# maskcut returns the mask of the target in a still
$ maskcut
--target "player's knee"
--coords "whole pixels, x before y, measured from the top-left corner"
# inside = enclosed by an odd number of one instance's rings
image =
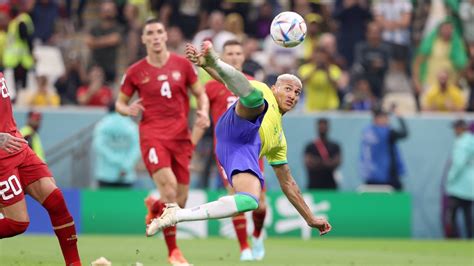
[[[259,203],[257,199],[249,194],[238,193],[234,196],[237,206],[238,212],[245,212],[255,210],[259,207]]]
[[[248,96],[244,97],[240,97],[239,100],[245,107],[250,108],[255,108],[260,106],[264,104],[264,101],[263,94],[260,90],[254,89]]]
[[[4,218],[0,220],[0,228],[3,230],[0,230],[0,239],[2,238],[6,238],[15,236],[24,233],[27,229],[29,225],[29,221],[16,221],[8,218]]]

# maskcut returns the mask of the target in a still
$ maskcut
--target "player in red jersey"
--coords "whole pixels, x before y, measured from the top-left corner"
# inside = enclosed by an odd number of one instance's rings
[[[261,232],[263,227],[266,214],[265,193],[261,193],[259,208],[252,213],[254,225],[254,231],[252,237],[252,252],[250,249],[247,238],[246,216],[242,213],[233,217],[232,220],[240,246],[241,255],[240,260],[244,261],[255,260],[259,260],[263,259],[264,255],[263,237],[261,237]],[[211,80],[205,84],[206,93],[209,99],[211,116],[214,127],[218,120],[227,109],[235,103],[239,98],[229,91],[221,81]],[[230,65],[241,71],[245,58],[242,45],[238,40],[229,40],[223,44],[221,59]],[[218,160],[216,160],[220,176],[229,194],[235,194],[234,189],[229,184],[222,167],[219,164]],[[196,132],[192,139],[194,145],[198,142],[204,133],[204,129]],[[259,160],[260,167],[263,173],[263,159]],[[216,138],[214,133],[214,148],[216,145]],[[247,79],[253,79],[253,77],[246,75]]]
[[[0,221],[0,239],[15,236],[25,232],[29,224],[29,217],[26,206],[25,192],[41,204],[49,214],[54,231],[58,239],[66,265],[81,265],[77,247],[77,239],[74,221],[68,210],[63,196],[60,190],[56,185],[48,166],[32,151],[17,129],[13,116],[10,95],[3,75],[0,71],[0,87],[1,91],[0,100],[0,212],[4,217]]]
[[[193,148],[188,127],[188,121],[189,105],[188,88],[197,99],[198,105],[196,122],[193,129],[209,127],[209,103],[203,87],[199,85],[196,72],[192,64],[185,58],[168,51],[166,46],[167,34],[164,25],[155,19],[150,19],[145,24],[142,34],[142,42],[146,45],[147,56],[128,68],[124,76],[121,87],[121,91],[116,102],[116,110],[123,115],[136,116],[141,112],[143,112],[139,127],[142,156],[149,173],[157,187],[161,198],[157,199],[149,197],[145,200],[149,212],[146,218],[147,226],[155,216],[160,216],[165,203],[176,202],[181,206],[185,205],[188,194],[190,177],[189,168]],[[168,261],[172,264],[188,265],[187,261],[182,255],[176,244],[176,227],[171,227],[163,231],[168,249]],[[139,99],[129,104],[131,98],[136,91],[139,95]]]

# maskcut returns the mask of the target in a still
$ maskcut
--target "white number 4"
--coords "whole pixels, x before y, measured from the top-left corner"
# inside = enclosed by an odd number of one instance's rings
[[[155,148],[151,148],[149,151],[148,158],[150,163],[154,164],[158,164],[159,161],[158,158]]]
[[[22,193],[22,188],[18,179],[14,174],[7,179],[7,181],[1,181],[0,184],[0,194],[3,200],[8,200],[14,197],[14,195],[18,195]]]
[[[166,81],[162,83],[161,90],[161,95],[170,99],[172,96],[170,85],[168,81]]]

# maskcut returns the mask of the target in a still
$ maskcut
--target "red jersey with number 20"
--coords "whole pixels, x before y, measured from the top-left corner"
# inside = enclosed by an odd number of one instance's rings
[[[220,82],[215,80],[209,80],[205,85],[206,93],[208,96],[210,105],[210,109],[212,121],[214,128],[216,125],[218,120],[227,109],[237,101],[238,97],[236,96]],[[253,80],[254,78],[248,75],[245,75],[248,80]]]
[[[0,87],[1,91],[0,98],[0,132],[9,134],[16,137],[23,137],[18,130],[13,115],[11,102],[10,95],[8,88],[6,84],[5,78],[2,72],[0,72]],[[0,159],[8,157],[21,152],[21,151],[28,146],[24,143],[22,149],[19,150],[13,153],[8,153],[0,149]]]
[[[145,109],[140,122],[140,137],[142,141],[150,139],[171,140],[181,140],[190,138],[190,132],[188,128],[189,98],[187,89],[197,82],[197,74],[191,63],[185,58],[170,52],[169,60],[161,67],[156,67],[149,64],[145,58],[128,68],[123,78],[121,88],[121,92],[130,97],[132,97],[135,91],[138,92],[139,97],[143,99],[142,103]]]

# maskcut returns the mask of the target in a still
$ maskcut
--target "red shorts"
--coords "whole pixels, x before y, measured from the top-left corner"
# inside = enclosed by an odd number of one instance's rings
[[[229,182],[226,176],[224,169],[216,158],[216,162],[218,171],[222,181],[224,185],[224,187],[227,187],[229,184]],[[262,173],[262,176],[264,173],[264,160],[265,159],[261,158],[259,160],[259,167]],[[265,191],[265,185],[262,190]]]
[[[190,179],[190,166],[193,147],[190,140],[148,140],[140,142],[142,157],[150,176],[161,168],[170,167],[175,175],[179,184],[189,185]]]
[[[21,152],[10,157],[1,159],[0,168],[0,206],[9,206],[23,199],[24,199],[24,188],[25,188],[32,183],[44,177],[53,177],[48,167],[34,152],[29,146]]]

